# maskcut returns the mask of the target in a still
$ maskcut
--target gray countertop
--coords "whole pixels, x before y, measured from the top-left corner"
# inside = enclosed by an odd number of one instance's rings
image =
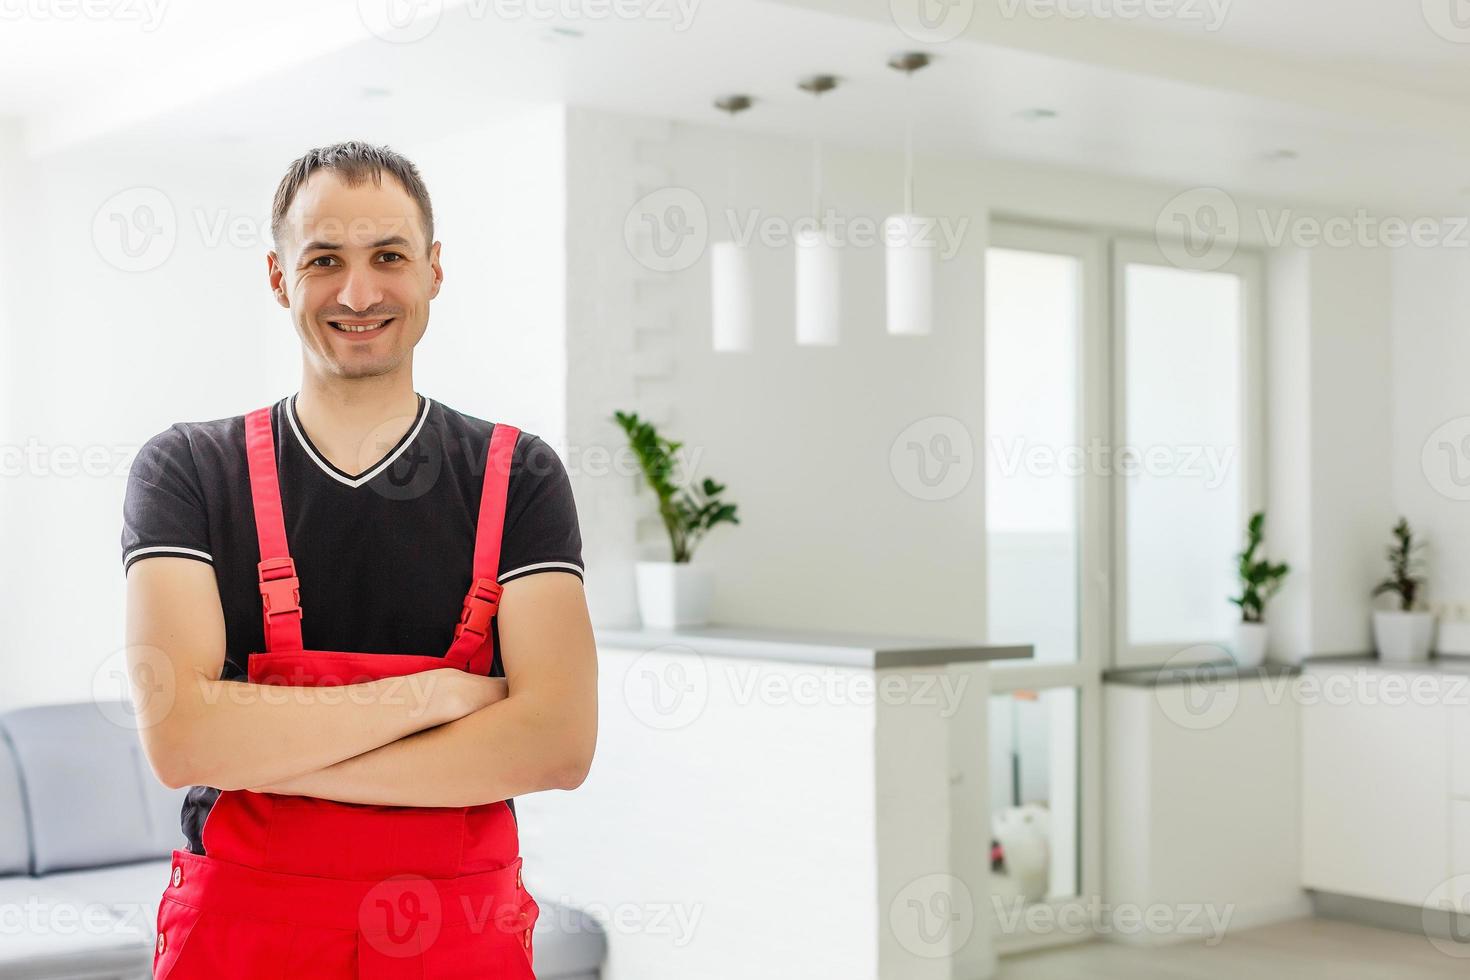
[[[910,667],[1032,658],[1034,649],[1029,645],[993,645],[958,639],[724,625],[661,631],[641,628],[595,628],[598,646],[645,650],[668,646],[682,647],[707,655],[864,668]]]
[[[1298,675],[1306,667],[1333,669],[1357,667],[1393,671],[1457,673],[1470,674],[1470,656],[1435,656],[1426,661],[1409,663],[1383,662],[1374,653],[1314,655],[1298,665],[1268,662],[1257,667],[1240,668],[1232,661],[1211,662],[1197,665],[1171,666],[1166,665],[1110,670],[1103,672],[1104,683],[1147,688],[1163,685],[1228,680],[1277,678]]]

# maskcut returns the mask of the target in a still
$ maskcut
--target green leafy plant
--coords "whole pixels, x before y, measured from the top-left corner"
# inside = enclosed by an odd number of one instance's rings
[[[667,439],[659,434],[653,424],[632,413],[615,411],[614,418],[624,431],[650,487],[657,497],[660,516],[669,535],[674,562],[690,562],[696,545],[715,525],[722,523],[739,524],[735,505],[717,499],[727,488],[709,477],[697,482],[681,480],[675,455],[684,443]]]
[[[1245,549],[1237,555],[1238,573],[1241,584],[1241,595],[1229,600],[1241,609],[1243,621],[1249,623],[1262,623],[1265,603],[1280,587],[1289,567],[1284,563],[1273,563],[1258,555],[1263,538],[1264,512],[1257,512],[1251,517],[1247,527],[1247,543]]]
[[[1395,540],[1385,551],[1391,567],[1390,577],[1379,583],[1370,594],[1374,597],[1387,593],[1398,594],[1401,611],[1409,611],[1413,608],[1418,591],[1425,579],[1415,574],[1423,568],[1421,558],[1423,543],[1414,540],[1413,533],[1406,519],[1402,515],[1392,530]]]

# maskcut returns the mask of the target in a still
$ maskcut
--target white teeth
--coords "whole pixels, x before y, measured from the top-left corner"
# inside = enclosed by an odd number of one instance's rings
[[[333,327],[344,332],[352,332],[359,333],[377,329],[385,324],[386,320],[370,325],[348,325],[337,322],[330,322]]]

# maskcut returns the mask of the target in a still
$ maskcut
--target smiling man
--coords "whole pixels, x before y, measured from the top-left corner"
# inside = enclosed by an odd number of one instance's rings
[[[589,768],[596,736],[596,654],[582,586],[581,537],[569,481],[558,456],[536,435],[459,412],[416,392],[412,360],[443,278],[429,195],[414,164],[386,148],[351,142],[312,150],[291,165],[275,195],[267,278],[277,303],[289,312],[303,352],[301,390],[264,408],[214,421],[176,424],[145,443],[128,478],[122,541],[127,587],[127,641],[145,751],[160,780],[188,790],[181,818],[187,846],[175,852],[158,917],[155,978],[438,976],[532,977],[532,927],[539,909],[523,885],[513,796],[580,785]]]

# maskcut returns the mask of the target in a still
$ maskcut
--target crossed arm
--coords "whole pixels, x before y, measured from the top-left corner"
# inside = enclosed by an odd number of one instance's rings
[[[224,624],[212,567],[190,559],[159,556],[136,562],[128,571],[128,658],[143,745],[157,776],[170,787],[196,784],[310,796],[347,802],[423,806],[471,806],[547,789],[577,787],[586,776],[595,746],[597,716],[595,647],[580,578],[568,572],[540,572],[505,584],[497,619],[505,679],[478,677],[454,668],[336,688],[286,688],[217,680],[224,657]]]

